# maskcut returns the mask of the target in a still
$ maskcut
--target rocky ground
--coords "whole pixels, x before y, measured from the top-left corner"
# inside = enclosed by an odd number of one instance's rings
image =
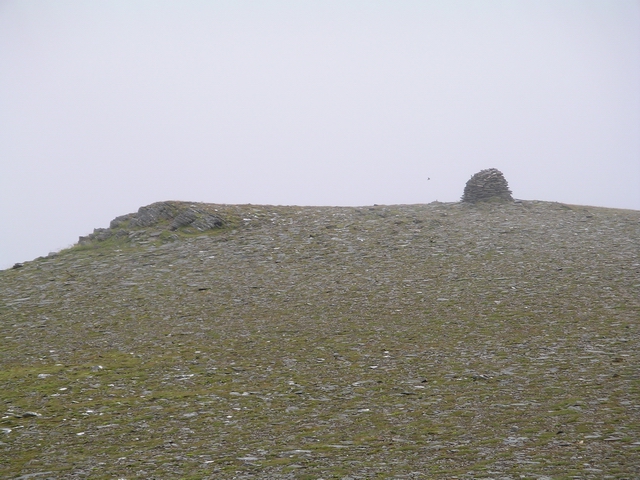
[[[172,213],[144,222],[126,215],[71,249],[0,272],[0,474],[1,478],[119,478],[356,479],[360,478],[629,479],[640,477],[640,212],[527,201],[470,205],[464,203],[340,208],[169,204]]]

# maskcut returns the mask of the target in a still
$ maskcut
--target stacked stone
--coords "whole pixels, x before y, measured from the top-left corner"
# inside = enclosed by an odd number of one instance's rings
[[[471,178],[466,184],[462,200],[463,202],[474,203],[486,201],[499,201],[504,202],[513,200],[508,184],[502,172],[494,168],[482,170],[471,177]]]

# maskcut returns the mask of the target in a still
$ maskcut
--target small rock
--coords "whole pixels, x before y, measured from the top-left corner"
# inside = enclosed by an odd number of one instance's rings
[[[527,441],[529,439],[526,437],[519,437],[509,436],[511,437],[507,437],[504,441],[505,444],[510,445],[519,445]]]
[[[43,416],[39,413],[31,411],[26,411],[28,412],[24,412],[21,416],[24,418],[33,417],[38,417]]]

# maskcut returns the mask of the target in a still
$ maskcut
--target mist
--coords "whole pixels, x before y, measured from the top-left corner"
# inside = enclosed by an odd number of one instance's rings
[[[45,1],[0,1],[0,269],[70,246],[96,227],[107,227],[111,219],[156,201],[175,200],[231,204],[340,205],[403,204],[458,201],[468,178],[481,169],[494,167],[503,171],[515,198],[640,210],[640,4],[635,1],[322,1],[154,1]]]

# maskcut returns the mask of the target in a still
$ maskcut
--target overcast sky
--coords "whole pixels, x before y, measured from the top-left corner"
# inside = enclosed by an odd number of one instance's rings
[[[389,0],[289,1],[4,1],[0,1],[0,269],[70,246],[97,227],[107,227],[111,219],[159,200],[296,205],[361,205],[458,201],[470,175],[493,166],[503,171],[515,197],[588,205],[640,209],[640,2],[620,0],[420,1]]]

